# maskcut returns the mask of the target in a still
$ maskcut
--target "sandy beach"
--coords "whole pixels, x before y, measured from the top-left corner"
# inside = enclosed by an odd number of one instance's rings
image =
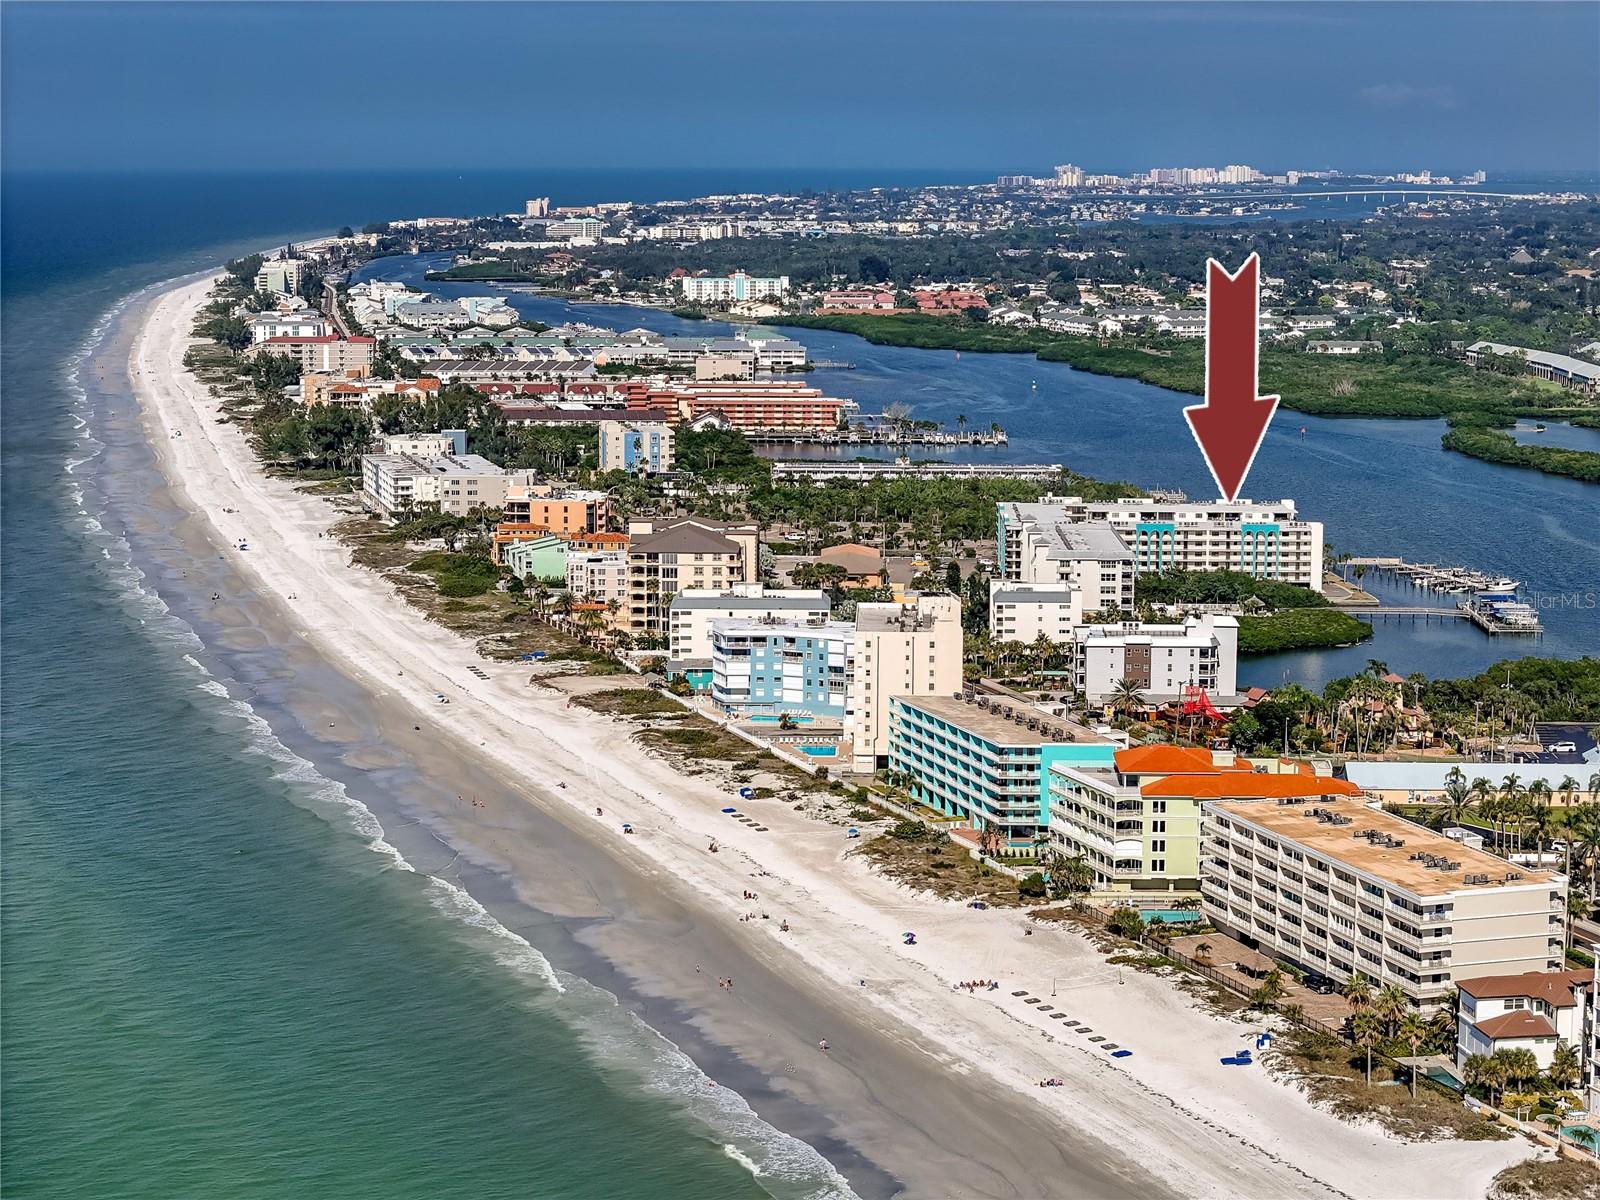
[[[508,881],[512,896],[548,913],[633,912],[635,920],[589,923],[577,936],[595,956],[617,965],[633,994],[662,998],[663,1016],[693,1053],[694,1035],[737,1052],[761,1112],[761,1090],[836,1120],[818,1141],[838,1143],[920,1196],[1328,1196],[1441,1198],[1482,1195],[1494,1173],[1532,1152],[1523,1142],[1409,1144],[1326,1115],[1265,1073],[1218,1064],[1259,1027],[1210,1016],[1169,982],[1114,967],[1075,933],[1043,929],[1028,937],[1018,912],[976,911],[906,892],[850,856],[838,828],[799,815],[777,800],[743,802],[771,831],[757,832],[722,815],[728,794],[638,749],[627,724],[567,706],[559,693],[529,686],[526,669],[479,660],[468,641],[425,621],[373,573],[350,567],[346,547],[324,534],[339,516],[332,507],[262,473],[237,426],[217,421],[217,404],[182,366],[194,315],[211,285],[203,280],[160,293],[146,308],[128,366],[150,440],[174,489],[212,526],[214,546],[248,591],[300,637],[306,662],[332,668],[370,699],[375,726],[367,748],[385,744],[433,777],[499,781],[507,808],[487,812],[439,802],[439,827],[472,868],[461,876],[491,913],[502,916],[491,880]],[[1135,1053],[1116,1062],[1010,994],[1025,989]],[[583,864],[604,857],[629,883],[590,889]],[[753,886],[772,921],[740,922]],[[1001,980],[1001,989],[971,995],[953,985],[977,977]],[[739,1003],[705,982],[732,973]],[[568,854],[552,854],[551,822],[565,831]],[[1064,1078],[1066,1087],[1038,1089],[1043,1076]]]

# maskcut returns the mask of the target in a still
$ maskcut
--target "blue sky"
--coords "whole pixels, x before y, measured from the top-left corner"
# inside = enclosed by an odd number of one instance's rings
[[[1594,73],[1599,4],[902,4],[224,4],[6,4],[0,11],[5,166],[64,169],[707,166],[972,167],[1038,173],[1063,160],[1101,169],[1241,162],[1264,168],[1600,169],[1600,107]]]

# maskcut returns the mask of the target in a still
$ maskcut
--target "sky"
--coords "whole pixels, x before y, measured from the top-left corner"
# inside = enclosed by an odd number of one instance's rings
[[[1061,161],[1109,171],[1242,162],[1263,169],[1600,170],[1600,100],[1594,70],[1600,3],[919,4],[887,3],[300,4],[6,3],[0,7],[0,128],[5,169],[150,170],[443,167],[959,167],[1041,175]]]

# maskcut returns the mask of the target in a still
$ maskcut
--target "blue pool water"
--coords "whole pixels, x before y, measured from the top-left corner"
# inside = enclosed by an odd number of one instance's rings
[[[837,753],[837,747],[822,745],[803,745],[799,747],[803,753],[813,757],[835,757]]]
[[[749,723],[766,724],[777,724],[781,722],[782,718],[776,715],[756,715],[748,718]],[[792,716],[791,719],[794,724],[801,725],[811,723],[814,718],[807,716]]]
[[[1201,920],[1201,915],[1198,911],[1178,910],[1149,910],[1141,912],[1141,917],[1146,921],[1156,921],[1173,924],[1181,924],[1196,923]]]
[[[1600,1132],[1588,1125],[1571,1125],[1562,1127],[1561,1132],[1566,1139],[1586,1148],[1593,1149],[1600,1149]]]

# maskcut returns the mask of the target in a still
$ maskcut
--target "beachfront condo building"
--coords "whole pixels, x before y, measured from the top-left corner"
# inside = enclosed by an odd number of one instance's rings
[[[258,344],[274,338],[287,337],[319,337],[327,335],[329,331],[328,321],[323,314],[312,308],[288,312],[264,312],[255,314],[247,321],[252,344]]]
[[[1461,982],[1484,976],[1559,969],[1563,966],[1567,881],[1560,873],[1518,866],[1352,798],[1323,796],[1318,798],[1220,799],[1202,803],[1202,891],[1205,916],[1217,927],[1270,953],[1343,981],[1358,971],[1379,984],[1396,984],[1419,1006],[1436,1006]]]
[[[613,601],[622,604],[626,596],[627,558],[625,551],[581,551],[569,546],[566,561],[566,588],[573,597],[608,604]]]
[[[1074,628],[1082,622],[1081,595],[1069,585],[1062,583],[1028,583],[991,579],[990,584],[990,636],[997,642],[1013,641],[1030,644],[1042,637],[1056,645],[1071,642]]]
[[[684,590],[671,598],[668,635],[668,671],[673,674],[688,674],[695,683],[708,681],[712,650],[712,622],[720,621],[808,623],[827,620],[831,606],[827,594],[819,589],[770,589],[759,583],[737,583],[722,589],[697,588]]]
[[[370,375],[373,355],[376,343],[374,338],[366,336],[342,338],[333,333],[317,336],[275,336],[254,344],[245,353],[250,356],[265,354],[283,355],[295,360],[302,376],[312,374],[358,377]]]
[[[998,829],[1012,848],[1032,847],[1050,821],[1046,778],[1057,764],[1088,766],[1112,764],[1115,745],[1078,725],[1042,714],[1041,710],[983,696],[895,696],[891,699],[889,768],[907,776],[910,791],[918,801],[946,815],[962,818],[976,830]]]
[[[1209,697],[1225,706],[1237,702],[1238,619],[1232,616],[1209,614],[1174,624],[1134,622],[1077,626],[1071,633],[1074,686],[1090,705],[1104,705],[1117,698],[1119,681],[1132,683],[1152,706],[1183,698],[1189,686],[1203,688]]]
[[[463,516],[475,509],[502,508],[508,487],[529,481],[530,476],[523,472],[509,472],[476,454],[423,456],[403,454],[378,454],[362,456],[362,502],[365,507],[383,516],[430,509]]]
[[[1056,849],[1070,857],[1081,857],[1091,868],[1094,892],[1107,896],[1158,897],[1165,893],[1199,894],[1200,882],[1200,831],[1202,802],[1221,797],[1312,797],[1356,795],[1359,791],[1344,781],[1314,774],[1296,764],[1249,764],[1228,752],[1167,745],[1150,745],[1117,750],[1111,762],[1087,767],[1065,762],[1052,765],[1046,784],[1050,812],[1049,835]]]
[[[1154,498],[1129,498],[1107,501],[1087,501],[1079,497],[1046,497],[1035,504],[998,504],[997,529],[999,565],[1007,579],[1028,580],[1037,577],[1032,562],[1042,551],[1047,562],[1065,556],[1051,544],[1054,537],[1087,525],[1112,532],[1130,555],[1135,573],[1170,571],[1237,571],[1259,578],[1298,584],[1320,592],[1323,575],[1323,529],[1321,523],[1299,520],[1293,500],[1258,502],[1245,500],[1193,502]],[[1086,597],[1085,611],[1093,611]]]
[[[699,518],[635,518],[629,522],[628,630],[635,635],[668,635],[673,597],[684,591],[699,588],[721,593],[737,584],[757,582],[758,574],[758,530],[754,524],[729,523]]]
[[[847,727],[852,743],[852,771],[869,774],[888,763],[890,752],[890,697],[952,697],[962,692],[964,643],[959,599],[949,595],[921,595],[903,602],[864,602],[857,605],[853,669],[851,673]]]
[[[298,294],[303,273],[309,264],[304,259],[282,258],[264,261],[258,270],[254,283],[255,291],[284,296],[293,296]]]
[[[655,475],[672,470],[674,462],[674,435],[672,427],[664,422],[626,421],[607,420],[599,422],[599,470],[604,471],[622,471],[632,474]]]
[[[803,622],[787,621],[718,620],[711,623],[711,696],[718,705],[737,715],[809,716],[842,722],[846,714],[854,625],[822,619]]]
[[[752,277],[741,270],[726,276],[684,276],[679,278],[678,283],[683,296],[687,301],[721,303],[783,297],[789,288],[789,277]]]

